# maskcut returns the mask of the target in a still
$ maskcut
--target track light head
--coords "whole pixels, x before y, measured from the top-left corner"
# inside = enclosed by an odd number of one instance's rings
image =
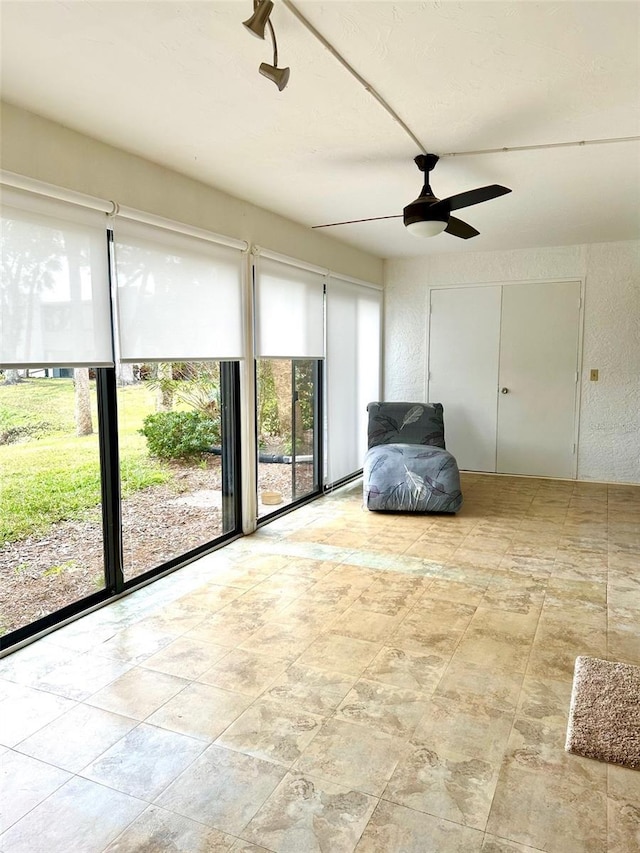
[[[265,31],[274,3],[270,0],[261,0],[255,7],[253,14],[248,20],[243,22],[243,26],[251,33],[255,36],[264,40],[265,36]]]
[[[279,68],[274,65],[270,65],[266,63],[262,63],[259,67],[259,72],[268,79],[274,82],[280,91],[284,89],[289,81],[290,71],[290,67]]]

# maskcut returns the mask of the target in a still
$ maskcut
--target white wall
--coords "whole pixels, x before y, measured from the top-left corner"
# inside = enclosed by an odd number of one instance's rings
[[[640,483],[640,241],[505,251],[433,255],[409,259],[388,260],[385,264],[385,399],[425,399],[428,352],[427,310],[430,287],[444,285],[549,280],[575,277],[585,280],[584,330],[578,458],[578,479]],[[590,368],[599,368],[599,382],[588,381]]]
[[[381,259],[332,238],[137,156],[105,144],[12,105],[4,103],[0,105],[0,127],[3,169],[54,184],[236,238],[345,274],[378,284],[382,283],[383,263]]]

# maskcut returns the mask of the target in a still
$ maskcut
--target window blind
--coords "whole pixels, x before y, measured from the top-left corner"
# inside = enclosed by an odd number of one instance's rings
[[[0,282],[0,364],[6,368],[30,368],[56,366],[111,366],[113,361],[108,264],[106,215],[102,212],[20,190],[3,188],[1,204],[1,225],[0,248],[2,271]]]
[[[354,283],[331,275],[327,283],[327,349],[326,366],[327,444],[326,485],[334,483],[356,472],[362,467],[367,445],[367,403],[380,399],[381,387],[381,332],[382,290]]]
[[[258,256],[256,263],[255,313],[256,323],[256,353],[258,357],[305,358],[324,358],[324,274],[296,266],[264,256]]]
[[[199,361],[211,359],[241,359],[244,354],[242,282],[243,254],[241,250],[145,223],[116,218],[114,229],[114,246],[117,292],[117,331],[120,359],[125,362],[156,361]]]

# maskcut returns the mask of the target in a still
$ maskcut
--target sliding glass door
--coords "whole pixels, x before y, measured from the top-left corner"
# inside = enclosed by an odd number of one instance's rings
[[[322,371],[324,352],[324,273],[291,260],[265,254],[258,257],[254,267],[256,331],[256,385],[258,464],[257,489],[259,519],[299,501],[321,491]]]
[[[257,364],[258,461],[258,516],[262,517],[319,492],[321,476],[320,459],[320,428],[319,403],[321,384],[321,361],[312,359],[258,359]]]

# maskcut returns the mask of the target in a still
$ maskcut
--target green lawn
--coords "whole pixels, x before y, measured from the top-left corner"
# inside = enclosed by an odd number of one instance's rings
[[[0,445],[0,543],[19,540],[31,534],[41,535],[53,524],[61,520],[83,518],[100,504],[100,484],[98,434],[79,438],[75,436],[73,383],[71,379],[30,379],[13,386],[0,386],[0,435],[10,434],[20,441]],[[153,393],[142,384],[121,389],[118,394],[122,493],[124,497],[142,488],[168,481],[172,476],[166,467],[148,456],[145,438],[137,432],[144,417],[154,409]],[[93,425],[97,431],[94,383],[92,383]]]

